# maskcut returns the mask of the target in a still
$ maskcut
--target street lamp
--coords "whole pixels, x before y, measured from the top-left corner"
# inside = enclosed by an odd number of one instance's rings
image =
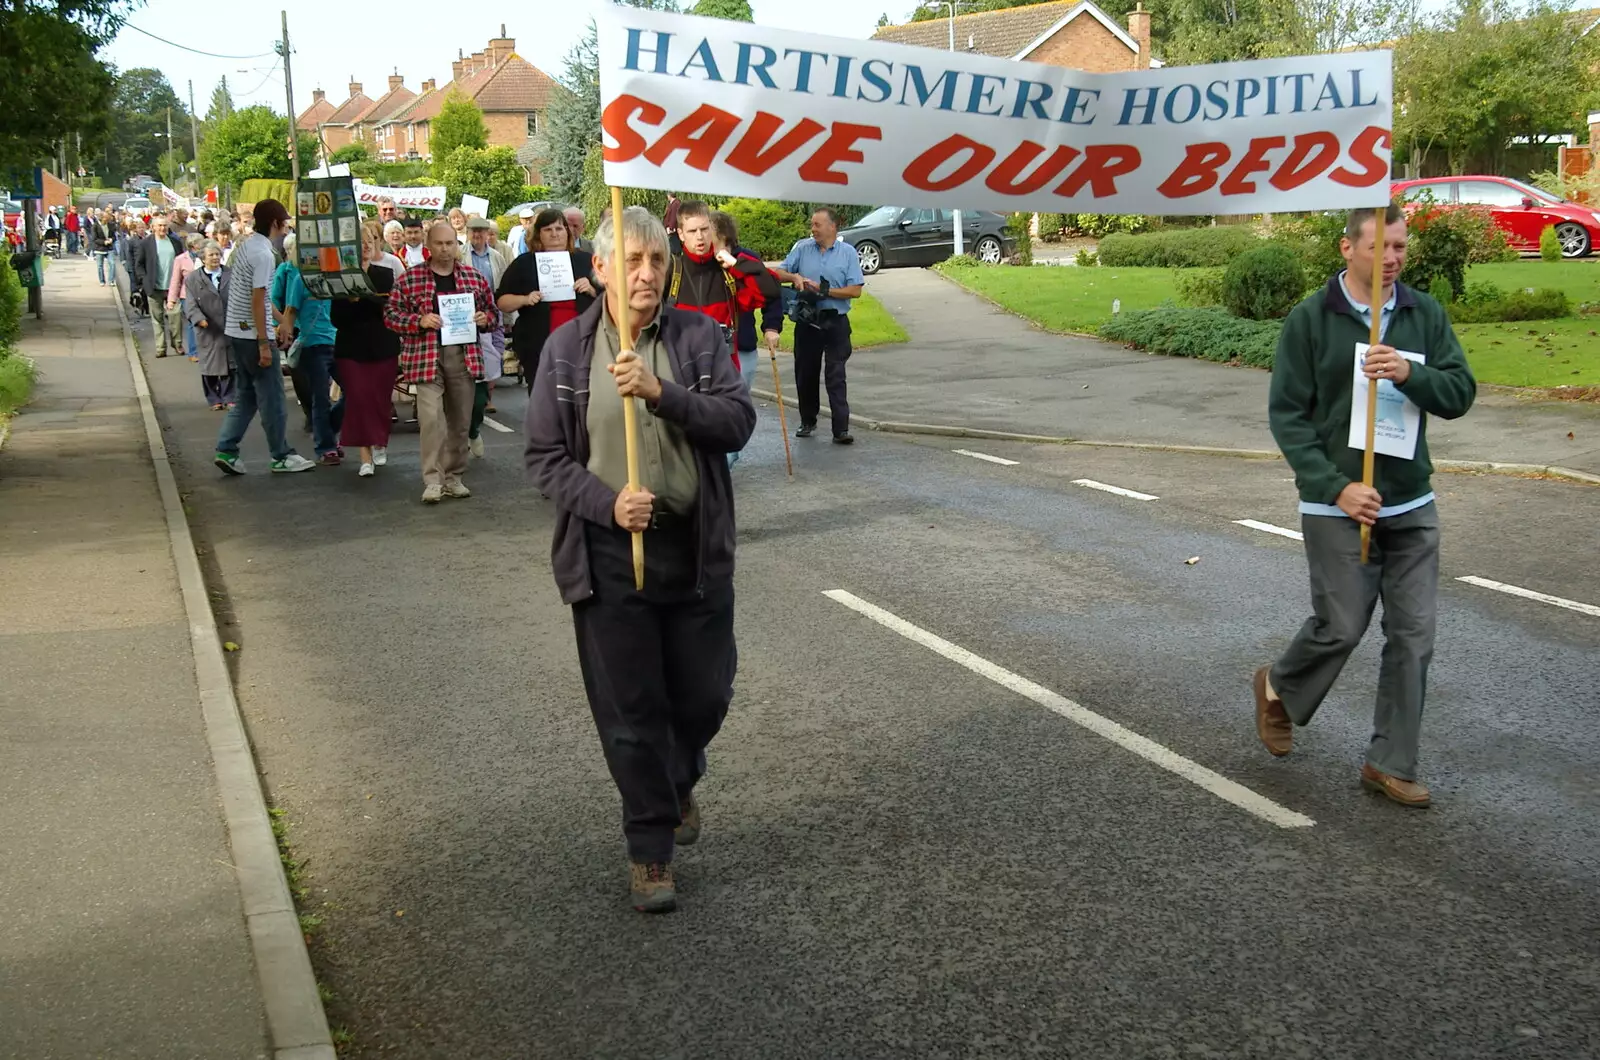
[[[972,0],[934,0],[934,6],[945,6],[948,11],[948,50],[955,52],[955,32],[954,21],[957,7],[965,5],[970,6]],[[953,211],[954,235],[953,250],[956,257],[964,255],[964,240],[962,211],[958,209]]]

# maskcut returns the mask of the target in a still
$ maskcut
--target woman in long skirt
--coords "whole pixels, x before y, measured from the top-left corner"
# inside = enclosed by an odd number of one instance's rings
[[[201,265],[186,277],[183,301],[185,316],[194,329],[196,354],[198,359],[204,394],[213,411],[222,411],[232,406],[234,398],[230,340],[225,336],[226,308],[231,280],[230,270],[221,263],[222,249],[216,241],[207,241],[201,247]]]
[[[397,375],[401,339],[384,324],[384,306],[396,280],[393,271],[374,262],[383,249],[383,230],[377,222],[369,222],[362,227],[362,266],[374,295],[334,300],[330,307],[331,320],[336,330],[334,353],[344,400],[342,439],[345,445],[360,447],[360,477],[371,477],[386,461],[391,422],[393,388]]]

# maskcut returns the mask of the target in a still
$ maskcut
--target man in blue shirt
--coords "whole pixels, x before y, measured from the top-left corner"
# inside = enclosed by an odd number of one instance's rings
[[[794,338],[795,375],[801,424],[795,436],[803,438],[813,435],[820,410],[818,385],[820,375],[825,381],[831,411],[833,439],[836,444],[851,444],[845,365],[851,354],[850,301],[863,294],[864,279],[856,249],[838,239],[839,220],[833,208],[821,207],[811,217],[811,238],[798,241],[775,273],[781,282],[792,283],[800,296],[816,295],[816,318],[806,323],[797,316]]]

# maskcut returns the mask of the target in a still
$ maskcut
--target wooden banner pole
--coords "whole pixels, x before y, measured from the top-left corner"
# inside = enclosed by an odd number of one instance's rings
[[[1371,319],[1369,329],[1369,350],[1380,343],[1382,335],[1382,280],[1385,243],[1384,209],[1374,211],[1374,244],[1371,287]],[[1378,404],[1378,380],[1369,378],[1367,390],[1365,442],[1363,464],[1363,483],[1368,487],[1374,486],[1375,470],[1375,434]],[[1363,565],[1368,562],[1372,527],[1363,523],[1360,535],[1360,558]]]
[[[614,247],[612,261],[610,290],[613,295],[613,314],[619,335],[619,355],[632,351],[633,341],[629,318],[629,298],[623,218],[622,189],[614,186],[610,189]],[[638,422],[636,399],[630,396],[623,401],[628,488],[632,492],[640,488]],[[632,552],[636,589],[642,590],[644,586],[644,541],[642,532],[634,531],[632,535]]]
[[[774,379],[774,392],[778,411],[780,418],[780,427],[784,444],[788,476],[792,478],[793,472],[791,445],[787,429],[786,416],[781,389],[781,379],[777,359],[777,344],[775,340],[769,340],[769,352]]]

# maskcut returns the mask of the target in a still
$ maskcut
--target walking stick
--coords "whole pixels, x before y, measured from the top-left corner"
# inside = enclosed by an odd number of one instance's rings
[[[793,477],[792,452],[786,422],[786,416],[781,389],[781,381],[776,357],[777,349],[777,343],[775,339],[769,337],[768,342],[769,353],[774,377],[774,389],[780,420],[780,427],[784,444],[788,476]]]
[[[1369,350],[1381,342],[1381,315],[1382,267],[1384,251],[1383,211],[1377,209],[1374,213],[1374,251],[1371,287],[1371,319],[1369,329]],[[1365,441],[1363,464],[1363,484],[1370,488],[1374,485],[1375,471],[1375,433],[1378,403],[1378,380],[1368,378]],[[1360,537],[1360,560],[1363,565],[1368,564],[1372,527],[1362,523]]]
[[[613,239],[612,277],[610,288],[615,294],[614,315],[619,331],[619,354],[631,352],[633,341],[629,321],[628,286],[622,217],[623,209],[621,187],[611,187]],[[640,489],[637,407],[634,398],[628,397],[623,401],[628,489],[634,491]],[[632,552],[636,589],[641,591],[644,586],[644,542],[642,532],[633,531],[632,536]]]

